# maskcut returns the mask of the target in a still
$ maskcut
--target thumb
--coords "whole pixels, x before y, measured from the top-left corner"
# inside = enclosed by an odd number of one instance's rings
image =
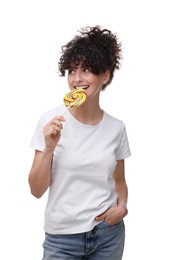
[[[104,213],[100,215],[95,218],[97,222],[98,221],[101,221],[105,219],[106,215],[105,213]]]

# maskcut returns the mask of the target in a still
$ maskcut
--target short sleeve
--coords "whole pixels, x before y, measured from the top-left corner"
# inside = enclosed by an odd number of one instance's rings
[[[43,131],[45,124],[44,120],[41,117],[40,120],[39,120],[33,135],[31,140],[30,147],[31,148],[35,149],[36,150],[43,151],[45,147],[45,141]]]
[[[30,147],[36,150],[43,151],[45,147],[45,140],[43,132],[44,128],[52,119],[54,117],[58,115],[62,115],[66,109],[67,108],[63,105],[56,107],[42,114],[39,120],[33,135],[31,140]]]
[[[131,157],[131,152],[130,150],[129,143],[126,131],[126,128],[123,123],[122,128],[122,129],[121,133],[118,147],[116,152],[116,156],[117,160],[120,160],[128,158],[130,155]]]

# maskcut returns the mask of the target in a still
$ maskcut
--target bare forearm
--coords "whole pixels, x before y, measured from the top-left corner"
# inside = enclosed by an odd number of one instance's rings
[[[29,183],[32,195],[33,195],[38,198],[40,198],[44,193],[50,185],[51,179],[51,171],[52,155],[52,151],[50,150],[46,150],[44,151],[39,153],[38,157],[37,155],[37,160],[35,164],[33,166],[30,172],[29,177]]]
[[[100,215],[96,217],[96,220],[99,221],[103,220],[107,223],[113,225],[111,224],[115,224],[119,222],[126,216],[128,212],[127,207],[127,202],[128,192],[126,183],[123,181],[119,182],[118,182],[116,186],[116,191],[118,198],[117,207],[113,206],[107,210],[107,211]]]
[[[127,206],[128,194],[128,189],[126,183],[123,181],[120,182],[116,184],[116,189],[115,189],[117,194],[118,200],[118,205]]]
[[[128,212],[127,207],[128,189],[126,183],[124,169],[124,160],[119,160],[118,159],[116,168],[113,174],[114,182],[115,180],[115,191],[117,194],[117,206],[114,206],[108,209],[107,211],[100,215],[96,217],[97,222],[98,221],[103,220],[107,223],[110,224],[115,224],[122,220],[127,214]]]
[[[63,127],[62,122],[66,121],[65,120],[62,116],[56,116],[45,126],[43,130],[45,141],[45,150],[42,152],[39,151],[35,151],[35,155],[30,173],[29,174],[29,183],[31,191],[31,192],[35,197],[40,198],[44,193],[50,185],[51,181],[51,166],[52,162],[53,152],[60,138],[61,134],[61,130]]]

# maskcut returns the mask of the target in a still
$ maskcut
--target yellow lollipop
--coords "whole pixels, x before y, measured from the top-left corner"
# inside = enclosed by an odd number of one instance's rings
[[[77,107],[81,105],[86,101],[87,95],[85,90],[81,88],[76,90],[71,91],[64,96],[64,103],[66,107]]]

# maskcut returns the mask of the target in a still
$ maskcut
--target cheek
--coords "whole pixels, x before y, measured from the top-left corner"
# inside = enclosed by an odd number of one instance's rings
[[[91,85],[95,86],[99,85],[99,82],[97,78],[90,77],[92,78],[88,79],[88,83],[89,81]]]

